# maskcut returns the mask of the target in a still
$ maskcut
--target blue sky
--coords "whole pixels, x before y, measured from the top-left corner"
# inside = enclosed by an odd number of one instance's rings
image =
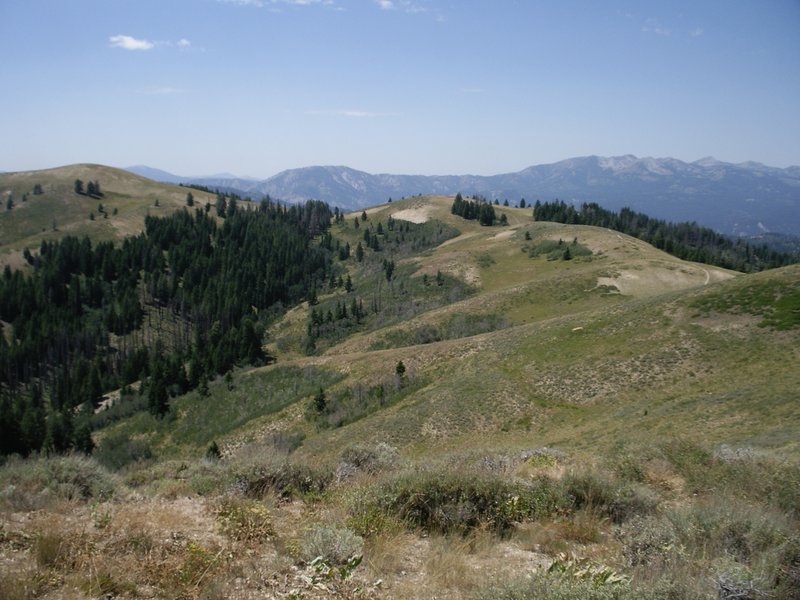
[[[0,0],[0,170],[28,170],[86,161],[125,167],[142,163],[186,176],[227,172],[265,178],[284,169],[320,164],[346,165],[374,173],[494,174],[582,155],[672,156],[689,162],[710,155],[729,162],[753,160],[780,167],[800,164],[800,4],[799,0],[646,1],[420,0]]]

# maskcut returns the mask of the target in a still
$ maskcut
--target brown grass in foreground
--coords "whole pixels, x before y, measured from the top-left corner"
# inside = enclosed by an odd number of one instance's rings
[[[219,473],[218,487],[202,497],[185,487],[130,488],[86,458],[64,457],[11,461],[0,469],[0,597],[5,599],[102,597],[192,599],[235,598],[653,598],[713,598],[729,589],[746,597],[797,598],[800,569],[796,467],[763,456],[724,449],[716,453],[676,440],[645,452],[619,454],[592,468],[573,463],[562,453],[548,451],[453,455],[412,466],[393,463],[328,485],[322,492],[297,490],[284,495],[251,485],[234,460],[209,466]],[[94,488],[77,485],[87,473],[98,482]],[[168,496],[151,489],[169,490]]]

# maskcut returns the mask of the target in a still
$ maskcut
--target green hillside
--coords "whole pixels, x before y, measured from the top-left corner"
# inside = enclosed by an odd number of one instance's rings
[[[199,207],[208,202],[214,205],[215,195],[178,186],[159,183],[123,170],[100,165],[80,164],[39,171],[0,173],[0,198],[4,204],[0,208],[0,264],[22,265],[21,251],[26,247],[32,250],[38,248],[42,240],[59,239],[65,235],[83,236],[87,235],[96,240],[119,240],[142,231],[145,215],[163,216],[186,204],[187,192],[191,191]],[[98,181],[103,196],[93,197],[75,194],[75,183],[78,179],[85,183]],[[9,195],[13,203],[13,209],[7,210]],[[41,190],[40,194],[33,193],[37,185]],[[97,210],[101,203],[105,212]]]
[[[93,416],[94,456],[11,459],[0,470],[1,597],[23,598],[72,593],[74,597],[265,598],[797,598],[800,587],[800,409],[800,265],[745,275],[677,259],[637,239],[603,228],[532,221],[530,210],[495,206],[508,225],[486,227],[451,214],[452,197],[417,196],[335,218],[329,233],[333,267],[314,287],[313,299],[267,316],[254,311],[265,327],[264,350],[275,362],[258,368],[244,363],[191,392],[173,397],[163,418],[146,411],[146,380],[109,394]],[[5,258],[70,231],[102,240],[141,230],[135,219],[184,206],[186,189],[152,183],[109,168],[81,166],[46,172],[0,176],[0,191],[11,188],[15,197],[40,182],[44,191],[0,216]],[[118,208],[117,218],[88,220],[89,203],[70,189],[75,178],[101,181],[104,205]],[[59,201],[71,217],[52,232],[44,218]]]

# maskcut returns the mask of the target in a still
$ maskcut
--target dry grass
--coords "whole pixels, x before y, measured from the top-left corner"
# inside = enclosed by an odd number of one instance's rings
[[[511,584],[522,573],[542,574],[553,559],[566,560],[567,572],[590,572],[594,578],[612,572],[633,575],[653,589],[674,589],[680,581],[689,597],[708,597],[714,578],[751,577],[755,584],[786,598],[796,578],[797,518],[779,509],[782,497],[737,497],[735,478],[760,478],[762,489],[769,490],[793,474],[790,468],[750,454],[725,450],[716,454],[687,442],[672,442],[631,464],[634,448],[606,459],[623,474],[646,483],[652,494],[667,493],[674,499],[655,510],[628,496],[629,481],[615,478],[599,458],[591,467],[554,451],[443,455],[440,464],[474,479],[511,482],[515,476],[550,478],[565,501],[514,526],[508,536],[501,537],[486,524],[446,534],[428,533],[407,523],[375,530],[362,541],[349,528],[350,494],[387,493],[398,474],[365,472],[316,499],[284,501],[272,492],[258,500],[230,493],[210,498],[141,497],[124,488],[110,501],[77,500],[52,502],[45,509],[0,512],[0,549],[3,598],[115,596],[131,598],[272,598],[293,593],[313,598],[470,598],[488,593],[487,584]],[[692,477],[705,461],[711,461],[706,488],[717,490],[696,496],[663,482]],[[540,582],[549,595],[568,588],[578,594],[582,586],[555,579]],[[363,553],[363,563],[351,571],[340,570],[350,555]],[[639,596],[641,588],[626,587],[620,598],[650,597],[665,600],[671,596]],[[325,557],[333,567],[321,569],[310,563],[312,555]],[[614,521],[625,510],[622,524]]]

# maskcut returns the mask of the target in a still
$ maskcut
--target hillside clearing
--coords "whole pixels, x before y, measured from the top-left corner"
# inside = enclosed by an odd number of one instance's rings
[[[392,214],[392,218],[407,221],[414,223],[424,223],[428,221],[430,217],[429,212],[427,208],[412,208],[399,211]]]

